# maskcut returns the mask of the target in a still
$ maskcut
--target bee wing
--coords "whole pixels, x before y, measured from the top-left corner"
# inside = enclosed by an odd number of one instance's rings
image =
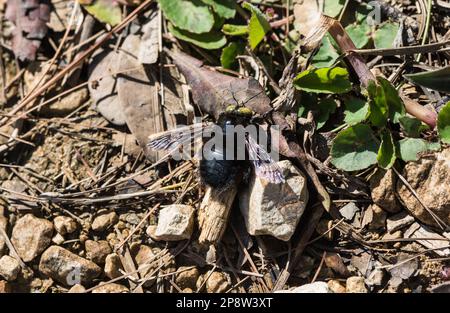
[[[259,145],[249,134],[246,139],[246,144],[249,155],[250,160],[254,166],[256,175],[267,180],[272,183],[280,183],[285,181],[284,176],[281,169],[275,161],[271,157],[266,150]]]
[[[206,123],[197,123],[195,124],[186,126],[151,135],[149,137],[148,146],[153,149],[158,150],[173,151],[185,144],[190,143],[192,139],[196,140],[201,137],[206,128],[212,124]]]

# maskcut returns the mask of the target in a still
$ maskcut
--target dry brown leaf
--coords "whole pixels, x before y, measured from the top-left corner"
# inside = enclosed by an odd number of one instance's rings
[[[230,104],[243,104],[251,109],[257,114],[263,115],[271,111],[270,100],[265,94],[263,89],[255,79],[251,78],[245,78],[243,79],[219,73],[203,66],[203,62],[190,56],[181,52],[173,52],[167,51],[179,69],[185,77],[191,88],[194,101],[200,108],[204,112],[212,115],[217,119],[221,112]]]
[[[153,77],[147,74],[143,66],[139,61],[137,56],[141,42],[140,38],[135,35],[128,35],[120,49],[120,64],[119,69],[120,73],[117,86],[119,99],[125,118],[128,127],[149,159],[154,162],[159,159],[158,153],[149,149],[147,146],[148,136],[160,132],[164,131],[163,118],[163,113],[158,98],[158,89],[155,85],[155,81]]]
[[[119,100],[117,92],[117,79],[116,75],[119,67],[119,53],[112,51],[104,51],[94,56],[92,63],[90,64],[89,85],[89,89],[92,100],[93,99],[96,110],[109,121],[114,124],[120,126],[126,123],[125,117],[121,106]]]

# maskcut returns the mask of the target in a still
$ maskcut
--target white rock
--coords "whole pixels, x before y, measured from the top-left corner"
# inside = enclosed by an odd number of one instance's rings
[[[340,213],[346,220],[352,220],[356,213],[357,211],[358,213],[359,209],[354,202],[350,202],[338,210]]]
[[[240,193],[239,198],[240,206],[248,232],[252,235],[271,235],[283,241],[287,241],[291,238],[304,211],[309,197],[304,174],[289,161],[278,162],[286,179],[285,183],[277,184],[273,184],[266,181],[253,175],[248,185],[247,189]]]
[[[10,256],[6,255],[4,255],[0,260],[0,276],[2,276],[5,280],[10,281],[14,281],[17,277],[17,276],[21,269],[19,262],[14,258]]]
[[[195,210],[191,206],[185,205],[180,205],[176,204],[165,207],[160,210],[158,222],[155,233],[155,236],[158,240],[173,241],[188,239],[191,237],[193,230],[194,218],[194,214]]]
[[[332,293],[332,292],[328,286],[329,285],[325,282],[318,281],[313,283],[307,284],[297,287],[294,288],[287,291],[283,291],[281,292],[294,293]]]
[[[11,240],[18,254],[24,262],[29,262],[42,253],[51,243],[53,231],[53,224],[47,220],[35,217],[31,214],[27,214],[18,220],[14,226]]]
[[[57,245],[61,245],[65,240],[65,238],[59,233],[58,233],[52,238],[52,242],[56,244]]]

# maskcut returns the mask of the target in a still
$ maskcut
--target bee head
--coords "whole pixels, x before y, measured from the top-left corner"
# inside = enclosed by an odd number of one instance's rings
[[[230,105],[226,107],[225,113],[230,114],[237,116],[246,118],[250,118],[253,116],[254,112],[250,109],[244,106]]]

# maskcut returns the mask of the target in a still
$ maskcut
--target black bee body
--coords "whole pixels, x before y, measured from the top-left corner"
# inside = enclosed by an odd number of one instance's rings
[[[178,128],[149,136],[149,147],[156,150],[163,150],[173,153],[183,145],[190,144],[201,136],[203,143],[199,169],[202,182],[212,187],[226,188],[230,183],[239,184],[250,172],[252,167],[255,171],[255,175],[272,183],[282,183],[284,179],[281,169],[264,148],[259,145],[254,135],[259,137],[261,133],[251,135],[247,126],[252,125],[253,111],[243,106],[230,105],[219,117],[216,124],[212,123],[199,123]],[[240,126],[245,129],[237,130],[235,126]],[[218,134],[217,125],[221,131]]]
[[[226,128],[238,125],[247,126],[250,122],[250,117],[235,111],[232,112],[225,112],[221,114],[216,124],[222,129],[223,141],[224,146],[223,150],[219,147],[214,147],[212,152],[213,158],[201,158],[199,167],[200,175],[203,183],[215,188],[224,187],[231,183],[239,183],[244,175],[250,171],[250,163],[247,154],[245,160],[237,160],[236,144],[231,147],[227,146],[227,143],[235,142],[236,138],[229,138],[236,135],[231,130]],[[233,155],[233,159],[226,159],[226,154],[229,149],[234,149]],[[204,142],[208,141],[211,138],[204,138]]]

